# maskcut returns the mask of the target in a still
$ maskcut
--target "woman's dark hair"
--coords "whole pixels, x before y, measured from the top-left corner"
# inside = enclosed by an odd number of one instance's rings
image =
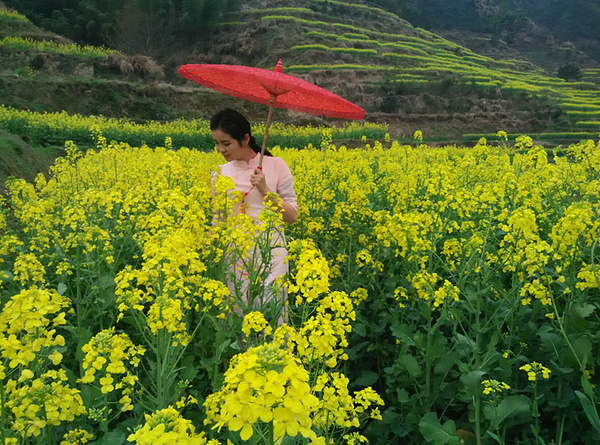
[[[223,109],[212,116],[210,123],[210,127],[211,131],[218,129],[229,135],[241,144],[246,134],[250,135],[250,140],[249,144],[253,151],[257,153],[261,153],[261,146],[259,146],[256,140],[252,135],[249,121],[240,113],[232,109]],[[264,155],[267,156],[273,156],[266,148]]]

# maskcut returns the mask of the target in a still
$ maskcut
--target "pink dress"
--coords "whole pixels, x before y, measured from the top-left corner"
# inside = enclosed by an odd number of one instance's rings
[[[221,166],[221,174],[233,178],[236,190],[243,192],[249,192],[244,200],[247,213],[256,221],[260,213],[265,207],[263,203],[263,196],[250,182],[250,177],[258,165],[260,156],[257,155],[249,161],[231,161]],[[290,204],[298,210],[293,178],[288,166],[282,158],[265,156],[263,160],[263,171],[268,188],[278,194],[280,198]],[[286,261],[287,251],[285,238],[282,228],[273,238],[271,245],[272,258],[268,277],[266,281],[267,286],[271,285],[274,280],[288,272],[289,267]]]

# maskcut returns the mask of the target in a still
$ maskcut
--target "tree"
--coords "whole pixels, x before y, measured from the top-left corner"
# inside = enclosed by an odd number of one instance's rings
[[[567,81],[575,81],[581,79],[581,70],[579,66],[570,63],[559,68],[558,71],[557,76],[566,80]]]
[[[500,6],[497,13],[492,16],[490,21],[491,33],[491,41],[498,42],[503,39],[510,40],[514,37],[517,32],[525,27],[527,19],[523,12],[512,8],[504,1]]]
[[[113,47],[130,54],[139,54],[146,55],[158,60],[162,59],[171,52],[175,41],[176,19],[172,12],[164,9],[143,7],[137,0],[127,0],[113,26],[106,30],[105,40]]]

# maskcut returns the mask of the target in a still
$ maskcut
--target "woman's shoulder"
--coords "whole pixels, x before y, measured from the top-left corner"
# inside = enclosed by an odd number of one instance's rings
[[[218,165],[215,170],[218,170],[220,174],[227,175],[236,169],[234,163],[230,162],[226,162],[225,164]]]
[[[265,174],[273,175],[277,177],[278,182],[286,180],[292,177],[291,171],[288,165],[285,160],[279,157],[265,157],[263,161],[263,165]],[[272,173],[266,173],[267,171]]]
[[[287,163],[286,162],[283,158],[270,156],[265,156],[263,159],[263,165],[270,165],[278,167],[287,167]]]

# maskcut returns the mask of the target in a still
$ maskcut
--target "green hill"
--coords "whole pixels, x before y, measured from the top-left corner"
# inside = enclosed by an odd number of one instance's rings
[[[242,11],[229,15],[211,36],[191,48],[174,46],[170,56],[160,65],[148,57],[82,47],[68,43],[34,26],[23,16],[17,19],[6,13],[0,17],[0,56],[4,62],[0,67],[0,102],[12,107],[37,111],[66,111],[72,114],[101,114],[108,117],[125,117],[136,121],[205,118],[224,105],[240,107],[254,120],[265,120],[265,108],[219,94],[185,81],[176,71],[183,63],[230,63],[272,68],[280,57],[287,72],[329,89],[366,108],[366,120],[388,122],[393,136],[409,137],[418,129],[433,137],[458,140],[466,133],[493,133],[501,129],[513,133],[576,132],[600,130],[600,94],[597,68],[592,62],[584,71],[582,81],[571,82],[552,76],[540,66],[524,59],[507,59],[485,56],[436,34],[413,26],[392,13],[365,3],[316,0],[302,0],[297,2],[279,1],[261,3],[270,7],[258,7],[253,2],[242,2]],[[278,110],[275,118],[281,121],[324,123],[336,121]],[[42,45],[27,42],[50,42],[56,45]]]
[[[30,182],[33,182],[38,173],[46,173],[54,160],[61,152],[58,147],[32,148],[26,140],[16,136],[0,130],[0,195],[5,193],[4,185],[7,179],[12,176],[25,179]]]
[[[225,99],[217,93],[183,85],[174,85],[165,81],[164,69],[148,56],[130,55],[100,47],[77,45],[65,38],[45,31],[35,26],[23,15],[3,8],[0,2],[0,103],[6,106],[40,112],[51,112],[66,111],[71,114],[96,115],[118,118],[129,118],[136,121],[155,120],[171,120],[182,118],[206,117],[207,112],[198,111],[211,104],[216,107],[221,102],[252,112],[255,106],[232,98]]]
[[[475,131],[493,131],[502,128],[511,131],[578,131],[584,129],[600,129],[600,117],[595,108],[600,98],[596,71],[591,68],[585,71],[588,76],[581,81],[569,82],[551,75],[539,66],[524,59],[498,59],[482,55],[433,33],[413,26],[393,14],[367,4],[333,1],[312,0],[296,2],[294,7],[250,8],[238,14],[211,42],[211,51],[203,54],[198,60],[215,63],[226,58],[232,63],[252,63],[267,67],[281,57],[289,73],[311,80],[342,95],[364,107],[369,115],[396,121],[398,130],[410,134],[416,124],[436,133],[459,133],[468,127]],[[581,111],[590,112],[584,118],[575,112]]]

